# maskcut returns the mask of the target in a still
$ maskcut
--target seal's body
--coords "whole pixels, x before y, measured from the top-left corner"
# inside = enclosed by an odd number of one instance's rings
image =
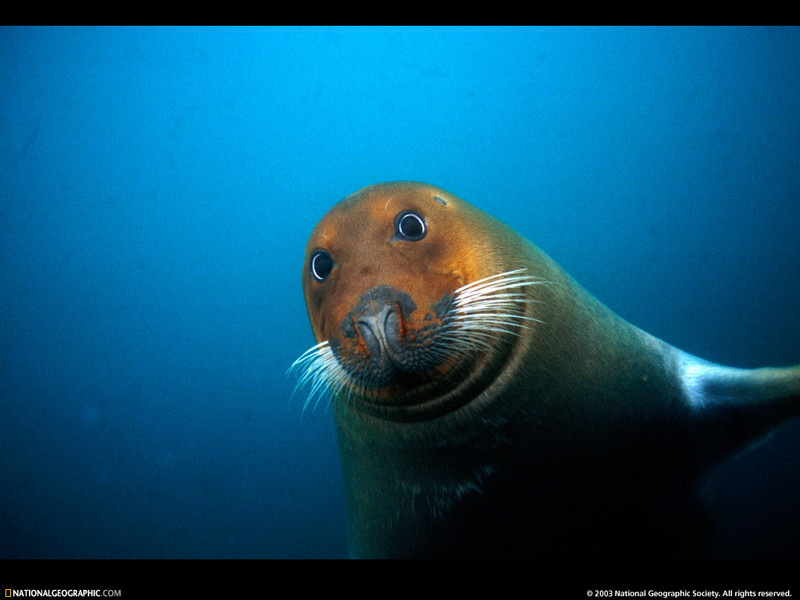
[[[310,399],[325,388],[332,394],[347,496],[351,555],[358,557],[621,556],[680,556],[702,554],[703,511],[697,495],[700,478],[711,466],[800,411],[800,368],[741,370],[714,365],[680,351],[625,322],[589,294],[536,247],[503,224],[443,190],[423,184],[395,183],[368,187],[338,203],[317,225],[307,245],[302,279],[312,328],[318,344],[297,362],[313,385]]]

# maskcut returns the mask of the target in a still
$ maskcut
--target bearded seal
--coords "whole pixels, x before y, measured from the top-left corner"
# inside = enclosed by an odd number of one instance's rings
[[[800,366],[746,370],[716,365],[685,353],[631,325],[596,300],[538,248],[504,224],[442,189],[421,183],[397,182],[366,187],[336,204],[314,228],[306,247],[301,279],[311,326],[317,343],[291,366],[300,373],[298,387],[309,386],[307,405],[316,405],[326,393],[332,400],[347,501],[349,546],[352,557],[390,558],[532,556],[557,557],[702,556],[705,515],[698,491],[702,477],[711,467],[800,412]]]

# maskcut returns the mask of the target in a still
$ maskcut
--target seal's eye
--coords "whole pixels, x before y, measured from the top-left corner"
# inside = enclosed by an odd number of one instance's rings
[[[311,255],[310,268],[313,278],[319,282],[325,281],[330,274],[335,263],[329,253],[324,250],[317,250]]]
[[[395,223],[395,235],[399,238],[408,241],[417,241],[423,239],[427,232],[427,227],[424,218],[415,212],[411,211],[404,211],[397,216]]]

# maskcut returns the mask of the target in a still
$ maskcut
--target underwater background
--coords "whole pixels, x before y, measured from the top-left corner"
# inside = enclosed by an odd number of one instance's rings
[[[313,342],[300,285],[304,244],[314,225],[336,201],[368,184],[391,180],[419,180],[439,185],[517,228],[624,319],[682,349],[715,362],[743,367],[800,364],[800,29],[776,27],[513,27],[344,28],[0,27],[0,558],[346,558],[345,506],[330,409],[302,410],[304,397],[285,370]],[[800,421],[784,424],[767,443],[722,465],[711,478],[719,557],[800,557]]]

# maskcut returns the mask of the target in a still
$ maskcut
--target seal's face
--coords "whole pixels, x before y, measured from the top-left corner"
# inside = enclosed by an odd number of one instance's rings
[[[418,403],[425,394],[420,392],[449,377],[493,344],[504,324],[510,328],[519,325],[522,312],[518,287],[531,283],[517,274],[497,280],[503,269],[494,264],[487,236],[473,226],[463,211],[474,210],[461,200],[435,187],[417,184],[387,184],[366,188],[335,205],[314,229],[306,247],[302,281],[313,332],[320,345],[306,359],[311,364],[304,377],[324,377],[326,382],[314,384],[377,404]],[[474,322],[490,313],[498,319],[493,335],[478,332]],[[468,312],[474,316],[470,334]]]

